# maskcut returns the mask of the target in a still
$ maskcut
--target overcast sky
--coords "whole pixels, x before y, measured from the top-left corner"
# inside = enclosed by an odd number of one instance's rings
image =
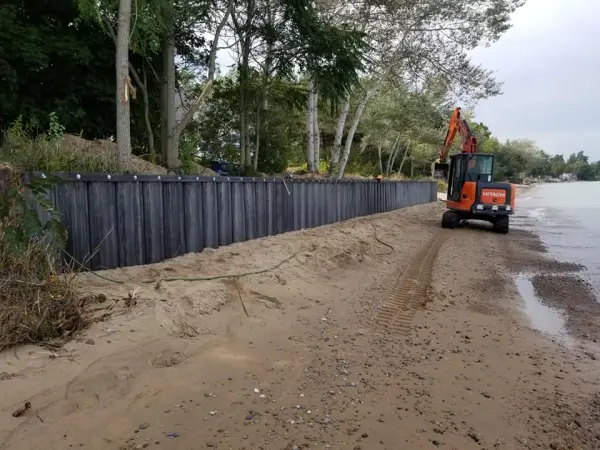
[[[499,139],[529,138],[537,142],[540,147],[551,154],[568,154],[582,149],[593,160],[600,160],[600,0],[527,0],[526,4],[513,15],[513,26],[498,42],[487,48],[477,49],[472,56],[474,60],[495,71],[497,79],[504,82],[503,95],[480,102],[475,108],[476,120],[484,122]]]

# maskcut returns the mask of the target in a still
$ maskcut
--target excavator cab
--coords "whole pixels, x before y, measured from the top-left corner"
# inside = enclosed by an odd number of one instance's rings
[[[494,159],[494,155],[488,154],[468,154],[463,153],[452,156],[448,176],[448,200],[460,201],[461,192],[465,182],[476,182],[483,181],[488,183],[492,181]]]
[[[495,183],[493,180],[494,154],[460,153],[450,157],[449,171],[448,176],[447,209],[442,218],[442,228],[455,228],[462,220],[475,219],[484,220],[493,224],[495,230],[504,233],[508,232],[509,222],[509,215],[513,214],[513,208],[515,197],[514,187],[508,183]]]

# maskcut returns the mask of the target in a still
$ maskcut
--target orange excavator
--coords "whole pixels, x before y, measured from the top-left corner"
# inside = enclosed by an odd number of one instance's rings
[[[514,213],[515,201],[515,186],[509,183],[497,183],[493,181],[494,155],[490,154],[477,153],[477,137],[472,133],[467,121],[461,116],[461,108],[455,108],[451,117],[445,141],[432,168],[432,172],[435,178],[442,179],[448,181],[447,201],[447,208],[442,217],[442,228],[454,228],[460,225],[465,220],[473,219],[486,221],[492,223],[494,231],[508,234],[509,228],[509,216]],[[450,148],[457,133],[461,134],[462,142],[462,152],[449,156]]]

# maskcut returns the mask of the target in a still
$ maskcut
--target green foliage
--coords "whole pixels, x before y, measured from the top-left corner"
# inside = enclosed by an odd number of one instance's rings
[[[321,157],[326,160],[334,142],[340,98],[351,92],[351,110],[344,131],[345,137],[361,96],[372,87],[379,86],[370,99],[356,133],[347,169],[369,177],[379,172],[379,148],[383,169],[406,177],[427,176],[443,139],[454,98],[476,99],[499,94],[499,85],[485,68],[474,66],[467,56],[469,49],[498,39],[510,26],[509,17],[522,0],[474,0],[365,3],[346,8],[343,18],[334,12],[340,5],[299,0],[252,1],[254,12],[247,17],[249,3],[235,2],[236,19],[250,39],[249,66],[216,81],[207,105],[183,133],[179,151],[184,173],[199,173],[198,159],[240,162],[240,109],[247,111],[249,154],[254,154],[258,142],[258,172],[281,172],[291,163],[301,164],[305,158],[307,101],[306,78],[311,76],[319,91],[319,124],[322,138]],[[0,7],[0,128],[11,124],[0,150],[0,159],[26,171],[117,171],[116,157],[107,153],[79,151],[68,132],[88,139],[107,138],[115,135],[115,48],[110,32],[116,25],[118,0],[5,0]],[[213,32],[226,7],[227,1],[185,0],[137,0],[134,4],[130,60],[141,78],[143,68],[147,76],[149,120],[159,147],[160,121],[161,56],[165,29],[163,15],[165,5],[173,5],[176,48],[178,58],[177,87],[187,105],[197,96],[206,72],[207,50],[204,36]],[[480,151],[496,154],[496,179],[520,180],[524,176],[543,178],[572,173],[580,179],[594,179],[600,175],[598,163],[591,163],[582,151],[567,157],[547,155],[530,140],[498,141],[486,124],[470,120],[473,131],[479,136]],[[131,126],[134,151],[145,153],[146,127],[140,94],[131,107]],[[231,35],[231,21],[222,33]],[[452,149],[460,152],[459,138]],[[447,30],[453,30],[453,39],[447,39]]]
[[[55,0],[41,2],[34,0],[7,0],[0,5],[0,78],[2,82],[0,93],[0,116],[6,125],[21,116],[38,129],[47,130],[49,114],[54,111],[57,118],[67,129],[86,134],[101,135],[112,133],[115,124],[114,101],[114,87],[106,81],[114,79],[114,46],[94,23],[83,26],[73,26],[79,13],[74,3]]]
[[[80,139],[64,135],[64,126],[58,122],[57,116],[51,112],[48,119],[49,127],[47,131],[41,133],[33,123],[25,123],[22,117],[18,117],[7,130],[5,140],[0,149],[0,161],[6,162],[23,172],[43,171],[48,173],[81,171],[90,172],[114,172],[118,170],[118,164],[115,153],[109,151],[97,151],[92,153],[81,149]]]
[[[259,108],[261,104],[258,92],[260,88],[260,75],[256,72],[250,72],[248,79],[250,135],[250,141],[255,144],[257,130],[260,134],[258,172],[277,173],[286,169],[290,161],[295,160],[295,155],[302,154],[305,132],[305,93],[302,85],[279,77],[274,78],[270,81],[268,109]],[[215,84],[212,97],[205,116],[196,128],[191,128],[186,134],[186,138],[194,141],[205,161],[215,160],[239,162],[239,133],[239,79],[227,77],[219,80]],[[260,130],[256,125],[257,114],[261,115],[263,125]]]
[[[31,179],[23,183],[18,177],[14,177],[12,186],[0,199],[0,275],[3,287],[0,293],[0,350],[20,344],[47,344],[62,339],[68,339],[71,334],[80,330],[91,322],[85,312],[85,301],[78,298],[71,286],[72,276],[57,276],[57,268],[62,259],[62,251],[66,243],[67,234],[59,215],[47,199],[47,193],[59,181],[51,177]]]
[[[197,149],[193,140],[187,139],[180,140],[179,152],[180,154],[181,168],[185,174],[194,174],[197,168],[197,164],[196,157]]]
[[[47,193],[58,183],[58,179],[50,175],[45,178],[36,178],[10,188],[6,194],[0,198],[0,225],[2,233],[1,246],[10,253],[17,254],[24,252],[32,241],[47,248],[57,250],[62,249],[66,243],[67,235],[60,216],[46,197]],[[50,251],[49,255],[57,256],[57,251]],[[46,218],[43,222],[40,218],[40,214]]]
[[[53,140],[59,139],[63,137],[65,132],[65,128],[59,121],[55,112],[51,112],[49,116],[49,126],[48,130],[46,134],[48,139]]]
[[[537,147],[534,142],[525,139],[519,140],[508,140],[504,143],[498,142],[496,138],[492,137],[483,145],[482,152],[495,153],[495,164],[494,175],[496,180],[507,180],[517,182],[522,182],[524,178],[531,177],[543,179],[550,178],[558,179],[564,174],[571,174],[579,180],[594,180],[600,176],[596,164],[590,164],[586,155],[582,151],[572,154],[566,163],[562,155],[549,155]]]
[[[438,192],[446,193],[448,189],[448,183],[444,180],[439,179],[438,182]]]

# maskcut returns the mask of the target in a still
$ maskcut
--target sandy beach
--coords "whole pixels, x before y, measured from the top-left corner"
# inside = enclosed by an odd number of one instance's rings
[[[90,274],[80,277],[80,290],[96,297],[95,313],[101,320],[63,348],[18,347],[0,354],[0,449],[76,449],[326,449],[600,449],[600,346],[600,309],[588,285],[576,278],[574,265],[551,259],[535,234],[517,230],[502,236],[477,225],[443,231],[438,224],[445,204],[441,202],[188,255],[161,264],[102,272],[101,276],[122,282],[118,284]],[[518,274],[529,272],[535,292],[544,303],[567,314],[565,339],[542,332],[531,321],[515,280]],[[181,278],[222,276],[264,270],[254,275],[193,281]],[[27,401],[32,407],[17,418],[11,415]]]

